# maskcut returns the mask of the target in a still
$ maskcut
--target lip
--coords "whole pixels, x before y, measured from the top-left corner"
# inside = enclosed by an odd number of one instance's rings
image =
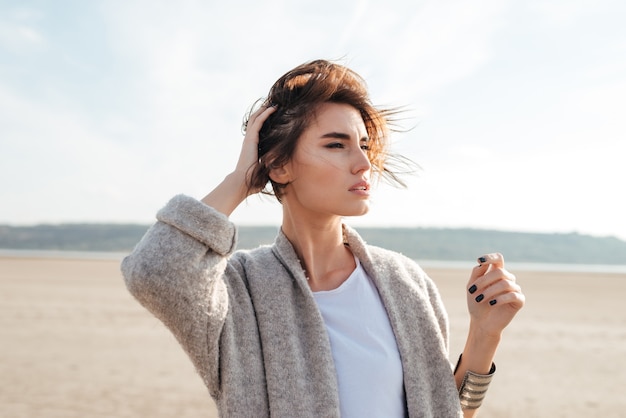
[[[369,182],[365,181],[361,181],[361,182],[355,184],[349,188],[349,192],[354,192],[366,194],[369,194],[370,188],[370,186]]]

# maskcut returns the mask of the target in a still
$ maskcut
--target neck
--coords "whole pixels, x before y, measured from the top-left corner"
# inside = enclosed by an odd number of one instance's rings
[[[343,229],[340,216],[322,222],[313,222],[309,220],[297,220],[285,213],[283,217],[282,231],[294,247],[307,276],[309,285],[313,291],[335,289],[345,281],[356,267],[353,255],[349,249],[344,243]]]

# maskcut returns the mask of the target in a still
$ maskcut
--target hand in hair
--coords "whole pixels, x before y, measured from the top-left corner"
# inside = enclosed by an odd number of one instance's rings
[[[250,190],[248,186],[248,177],[253,169],[258,163],[258,154],[259,132],[265,121],[276,109],[275,107],[269,107],[263,106],[251,115],[246,126],[244,139],[238,162],[234,171],[227,175],[225,179],[202,200],[206,204],[227,216],[228,216],[251,194],[259,192],[261,190]]]
[[[253,167],[258,163],[258,158],[259,132],[267,118],[276,110],[276,106],[262,106],[257,110],[251,114],[244,127],[245,131],[245,136],[237,165],[235,171],[243,174],[243,179],[247,180]],[[261,190],[250,190],[248,194],[254,194]],[[249,183],[245,181],[246,186]]]

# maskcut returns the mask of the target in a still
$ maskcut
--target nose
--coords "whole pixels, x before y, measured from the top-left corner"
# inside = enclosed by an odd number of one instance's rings
[[[360,148],[358,150],[355,154],[354,162],[353,167],[353,173],[355,174],[361,172],[367,172],[371,170],[372,165],[368,155],[367,151]]]

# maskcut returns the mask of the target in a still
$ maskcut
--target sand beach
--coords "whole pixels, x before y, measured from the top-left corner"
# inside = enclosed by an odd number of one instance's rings
[[[0,416],[13,418],[166,417],[217,417],[214,405],[191,364],[168,331],[127,293],[122,280],[117,259],[46,258],[5,256],[0,259]],[[527,305],[507,331],[496,360],[498,371],[482,410],[481,417],[626,417],[626,273],[514,271],[527,296]],[[468,271],[438,267],[425,269],[437,283],[447,306],[451,322],[451,357],[456,358],[463,345],[467,323],[464,288]]]

